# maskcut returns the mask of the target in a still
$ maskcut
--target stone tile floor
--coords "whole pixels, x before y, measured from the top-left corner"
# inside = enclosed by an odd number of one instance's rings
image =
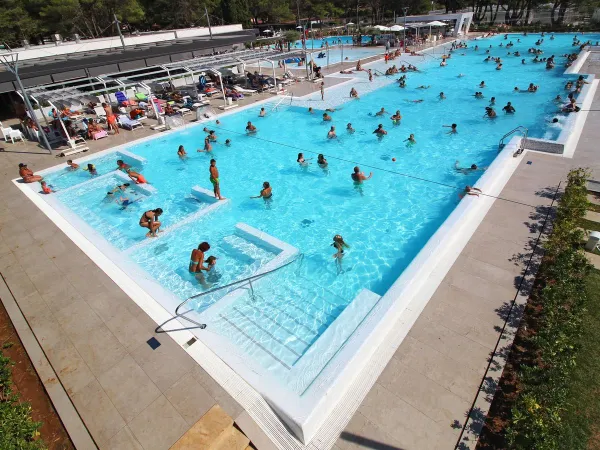
[[[156,325],[134,302],[9,182],[16,176],[18,162],[27,162],[35,171],[56,164],[58,160],[31,144],[6,144],[0,162],[0,270],[80,414],[100,448],[168,448],[216,402],[235,420],[243,409],[167,335],[154,333]],[[528,152],[501,197],[526,202],[534,207],[497,200],[491,210],[360,407],[335,446],[339,449],[388,447],[409,449],[454,448],[494,346],[507,305],[512,301],[534,238],[551,199],[550,195],[571,167],[589,165],[598,177],[596,142],[599,137],[598,112],[591,112],[573,160]],[[148,128],[90,143],[92,152],[133,140],[151,133]],[[311,83],[303,83],[291,88],[305,94],[319,89]],[[162,345],[152,352],[146,341],[154,336]],[[593,105],[600,105],[598,93]]]

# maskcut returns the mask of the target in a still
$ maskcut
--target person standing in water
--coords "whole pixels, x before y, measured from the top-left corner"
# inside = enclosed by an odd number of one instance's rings
[[[218,200],[222,200],[226,199],[221,196],[220,189],[219,172],[216,166],[216,160],[211,158],[210,162],[210,166],[209,170],[210,174],[210,181],[213,185],[214,195]]]
[[[272,195],[272,189],[269,182],[265,181],[263,184],[263,188],[258,196],[251,196],[250,198],[254,199],[257,198],[262,198],[265,200],[271,199]]]
[[[349,248],[349,244],[346,244],[342,236],[338,234],[334,236],[332,245],[336,249],[336,253],[333,255],[334,256],[338,275],[343,272],[342,265],[342,260],[344,256],[344,249]]]
[[[371,171],[368,177],[365,176],[363,172],[361,172],[359,166],[355,166],[354,169],[353,174],[352,172],[351,177],[355,184],[361,184],[364,182],[363,181],[371,179],[373,175]]]
[[[187,156],[187,154],[185,150],[183,145],[180,145],[178,149],[177,154],[178,155],[180,159],[185,159]]]
[[[197,249],[193,249],[191,253],[189,265],[189,273],[198,273],[202,270],[208,271],[210,269],[204,266],[205,254],[211,247],[208,242],[202,242]]]

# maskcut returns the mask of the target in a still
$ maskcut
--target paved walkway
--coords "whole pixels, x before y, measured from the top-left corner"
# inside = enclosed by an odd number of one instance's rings
[[[156,324],[30,202],[12,184],[18,162],[26,162],[36,171],[56,164],[58,160],[29,144],[5,145],[7,151],[0,156],[0,270],[71,399],[101,449],[167,449],[217,402],[232,418],[249,419],[238,404],[167,335],[154,333]],[[544,154],[528,153],[501,195],[534,207],[498,200],[444,280],[337,443],[336,449],[365,448],[442,449],[455,445],[486,368],[505,316],[507,307],[514,297],[523,269],[555,188],[571,166],[588,165],[600,176],[596,147],[600,133],[598,112],[591,112],[573,161]],[[146,129],[90,143],[92,153],[151,133]],[[319,88],[305,82],[293,88],[301,95]],[[146,342],[154,336],[162,345],[153,351]],[[598,93],[593,106],[600,110]]]

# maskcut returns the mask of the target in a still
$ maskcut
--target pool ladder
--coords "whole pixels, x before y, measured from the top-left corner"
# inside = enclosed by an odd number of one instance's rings
[[[196,325],[201,329],[206,329],[206,324],[199,323],[183,315],[193,310],[193,308],[183,312],[179,310],[191,300],[199,298],[209,294],[235,286],[236,286],[231,292],[246,286],[249,286],[252,298],[255,296],[254,289],[252,282],[271,274],[298,261],[302,262],[304,257],[304,253],[299,253],[289,261],[271,270],[248,277],[241,280],[235,281],[224,286],[221,286],[189,297],[177,306],[174,318],[181,318]]]
[[[290,95],[285,95],[272,107],[271,111],[275,111],[279,109],[280,105],[287,99],[289,98],[289,105],[291,105],[293,100],[293,94],[288,94]]]
[[[526,143],[528,134],[528,128],[522,126],[518,126],[508,132],[501,138],[499,142],[498,151],[501,151],[505,145],[504,141],[507,137],[511,136],[516,133],[522,133],[522,138],[520,141],[517,151],[513,154],[513,158],[521,154],[525,148]]]

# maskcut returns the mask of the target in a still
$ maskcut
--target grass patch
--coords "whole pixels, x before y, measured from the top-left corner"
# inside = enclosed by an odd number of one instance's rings
[[[566,409],[562,415],[564,423],[562,435],[563,439],[562,444],[564,449],[600,449],[600,443],[600,286],[600,271],[594,270],[587,276],[586,287],[588,298],[587,309],[583,317],[583,327],[585,331],[581,336],[578,343],[579,349],[577,357],[577,363],[571,375],[568,392]]]
[[[600,223],[592,221],[583,218],[579,220],[579,226],[584,229],[586,230],[593,231],[600,231]]]

